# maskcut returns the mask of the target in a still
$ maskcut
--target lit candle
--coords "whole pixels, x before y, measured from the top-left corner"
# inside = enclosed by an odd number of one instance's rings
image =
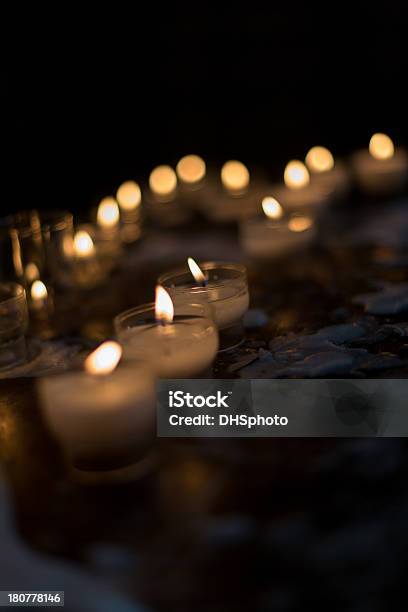
[[[284,172],[284,185],[278,185],[274,187],[274,194],[286,210],[294,211],[318,209],[328,203],[330,195],[325,188],[311,181],[309,172],[304,163],[299,160],[292,160],[286,166]]]
[[[140,238],[141,234],[141,206],[142,196],[140,186],[135,181],[129,180],[121,184],[116,193],[116,198],[120,208],[122,225],[121,230],[121,237],[122,241],[129,244],[134,242]]]
[[[218,335],[217,330],[212,320],[206,316],[206,310],[202,305],[195,303],[183,305],[174,315],[173,303],[167,291],[159,285],[156,289],[156,300],[154,305],[149,304],[125,312],[115,318],[115,328],[118,338],[123,346],[125,358],[142,357],[150,362],[159,377],[164,378],[195,378],[207,373],[213,362],[218,349]]]
[[[176,167],[176,170],[180,186],[187,191],[194,191],[202,187],[206,174],[206,165],[203,159],[196,155],[187,155],[180,159]]]
[[[37,314],[45,315],[49,312],[51,305],[51,298],[47,289],[46,285],[40,280],[35,280],[32,284],[30,290],[30,295],[29,306],[30,310]]]
[[[104,261],[104,265],[112,269],[117,263],[120,256],[122,247],[120,237],[120,211],[119,206],[115,198],[110,196],[102,199],[97,209],[96,220],[96,229],[89,225],[89,232],[86,225],[85,228],[93,239],[99,258]]]
[[[120,363],[122,349],[118,343],[110,341],[102,344],[85,360],[84,369],[51,376],[38,380],[38,384],[44,415],[51,430],[61,443],[70,460],[77,466],[85,469],[118,467],[133,462],[144,454],[153,440],[155,428],[155,385],[153,376],[148,367],[140,363]]]
[[[176,172],[169,165],[160,165],[153,170],[149,177],[149,187],[146,198],[147,210],[154,221],[160,225],[166,227],[178,226],[189,220],[191,216],[191,212],[182,203],[179,194]]]
[[[285,256],[294,252],[299,253],[314,240],[316,234],[315,225],[311,217],[304,214],[285,214],[278,201],[271,197],[267,197],[262,201],[263,217],[256,217],[242,224],[240,228],[240,237],[243,248],[250,257],[259,260],[270,260]]]
[[[98,255],[94,241],[91,236],[91,227],[82,225],[83,229],[78,229],[74,236],[73,243],[73,252],[72,271],[74,283],[83,289],[91,289],[102,283],[106,278],[109,270],[109,266],[104,266]]]
[[[119,224],[120,216],[119,207],[116,201],[113,197],[104,197],[100,203],[97,210],[97,224],[101,230],[107,233],[111,233],[117,229]]]
[[[188,258],[188,267],[171,271],[159,277],[158,282],[166,288],[177,306],[193,302],[208,303],[211,307],[214,320],[219,330],[220,336],[220,347],[222,351],[238,345],[244,339],[242,319],[249,306],[249,296],[246,269],[240,264],[217,262],[206,262],[198,265],[192,258]]]
[[[25,334],[27,330],[28,322],[26,295],[24,288],[20,285],[13,283],[7,282],[5,283],[0,283],[0,371],[17,366],[24,362],[27,356]]]
[[[308,152],[305,158],[305,162],[311,176],[311,180],[313,184],[317,185],[335,197],[343,197],[350,187],[350,177],[345,166],[341,161],[335,160],[331,152],[326,148],[322,146],[314,146]]]
[[[75,234],[74,239],[74,248],[75,254],[77,258],[83,260],[87,260],[93,257],[95,253],[95,249],[93,241],[90,235],[87,231],[81,230]]]
[[[381,195],[396,193],[404,187],[407,181],[408,173],[408,156],[405,149],[401,147],[395,149],[394,144],[390,137],[385,134],[379,133],[375,133],[370,140],[368,150],[360,150],[354,153],[351,158],[353,168],[356,179],[361,190],[368,193],[377,193]]]
[[[256,176],[251,176],[249,170],[242,162],[235,160],[230,160],[223,165],[219,175],[211,175],[207,178],[204,189],[200,190],[198,204],[203,214],[216,223],[236,223],[257,213],[260,199],[269,188],[268,184]]]

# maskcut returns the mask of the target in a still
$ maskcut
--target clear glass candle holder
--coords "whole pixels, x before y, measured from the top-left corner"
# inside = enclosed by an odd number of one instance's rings
[[[25,335],[28,323],[28,315],[25,291],[21,285],[14,283],[0,283],[0,370],[8,369],[24,363],[27,359],[27,349]]]
[[[196,303],[186,303],[175,307],[173,322],[162,325],[155,320],[155,303],[150,303],[125,311],[117,316],[114,320],[114,326],[117,337],[123,348],[125,359],[141,359],[150,363],[157,376],[161,378],[189,378],[210,377],[212,365],[217,353],[219,342],[217,329],[212,319],[208,305]]]
[[[210,262],[198,263],[206,278],[206,284],[201,286],[195,281],[189,268],[185,267],[171,271],[160,276],[157,282],[169,292],[176,307],[181,306],[185,303],[196,301],[209,304],[211,308],[212,316],[218,328],[220,337],[220,351],[229,350],[241,344],[244,339],[243,317],[249,306],[249,296],[246,267],[240,264],[224,262]]]

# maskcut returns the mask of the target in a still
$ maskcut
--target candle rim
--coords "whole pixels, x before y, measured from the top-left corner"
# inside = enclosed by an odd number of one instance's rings
[[[237,276],[233,279],[225,279],[221,281],[213,281],[209,278],[206,286],[193,285],[190,287],[177,287],[178,292],[179,291],[191,292],[192,289],[198,289],[197,293],[201,291],[204,292],[210,290],[213,283],[217,288],[227,286],[230,284],[231,280],[242,279],[246,281],[247,277],[247,270],[245,265],[233,262],[215,261],[206,261],[204,262],[200,262],[200,268],[205,272],[210,272],[210,271],[218,268],[223,269],[233,270],[237,272]],[[167,289],[175,288],[169,284],[169,278],[177,277],[186,274],[195,281],[187,264],[176,268],[160,275],[157,282]]]

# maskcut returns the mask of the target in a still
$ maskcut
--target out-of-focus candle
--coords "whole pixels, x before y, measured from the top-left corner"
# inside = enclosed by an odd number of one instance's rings
[[[299,160],[292,160],[286,166],[284,172],[284,185],[277,185],[273,188],[274,194],[278,200],[286,210],[291,211],[312,210],[317,209],[327,204],[330,195],[325,188],[311,181],[309,172],[304,163]]]
[[[350,186],[350,179],[349,174],[345,166],[341,161],[335,160],[331,152],[326,147],[320,146],[314,146],[308,152],[305,158],[305,162],[311,176],[312,183],[319,186],[329,194],[337,198],[345,195]]]
[[[177,186],[177,176],[173,169],[167,165],[160,165],[152,171],[149,177],[149,187],[152,195],[160,202],[170,202],[175,197]]]
[[[155,423],[155,397],[154,378],[149,369],[141,363],[132,362],[119,364],[122,352],[121,346],[117,342],[109,341],[99,346],[85,361],[83,370],[71,372],[39,379],[38,383],[42,406],[46,420],[51,430],[60,441],[69,458],[76,465],[85,469],[108,468],[123,466],[143,456],[153,439]]]
[[[121,184],[117,191],[116,196],[117,201],[121,209],[125,212],[130,212],[134,211],[138,209],[141,203],[142,196],[140,186],[134,181],[130,180]]]
[[[364,191],[371,194],[385,195],[396,193],[402,189],[407,182],[408,174],[408,156],[405,150],[401,147],[395,148],[393,141],[388,135],[381,133],[374,133],[369,142],[368,150],[360,150],[354,153],[351,159],[356,179],[360,188]]]
[[[119,223],[120,216],[119,209],[118,205],[116,201],[113,197],[105,197],[100,203],[98,207],[97,214],[97,222],[99,227],[104,230],[110,230],[117,227]]]
[[[46,285],[40,280],[35,280],[31,286],[30,292],[31,298],[31,307],[36,310],[39,310],[45,307],[48,299],[48,291]]]
[[[223,186],[228,193],[233,196],[239,196],[243,194],[248,190],[250,182],[250,175],[248,170],[242,162],[235,160],[230,160],[223,165],[221,171],[221,181]]]
[[[74,239],[74,251],[76,256],[80,259],[87,259],[94,256],[95,252],[95,249],[93,241],[90,235],[87,231],[81,230],[75,234]]]
[[[181,185],[182,186],[190,190],[194,190],[202,186],[206,173],[206,165],[203,159],[196,155],[187,155],[180,159],[176,167],[177,175]]]
[[[40,278],[40,273],[37,265],[33,262],[30,262],[26,265],[25,270],[25,277],[27,282],[31,284],[32,283]]]
[[[265,197],[262,203],[264,215],[256,217],[247,221],[240,226],[240,238],[244,250],[251,258],[262,260],[269,260],[281,257],[294,252],[299,253],[314,240],[316,233],[314,222],[311,216],[303,214],[285,214],[278,201],[271,197]]]

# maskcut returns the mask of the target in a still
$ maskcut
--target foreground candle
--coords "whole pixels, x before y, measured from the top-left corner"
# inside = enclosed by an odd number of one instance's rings
[[[83,370],[75,371],[39,379],[38,384],[42,407],[46,420],[51,430],[61,443],[70,460],[78,467],[85,469],[97,469],[119,467],[130,463],[143,456],[153,439],[155,428],[155,385],[154,378],[147,366],[136,362],[120,363],[122,349],[117,342],[105,342],[86,359]]]
[[[184,304],[174,315],[174,306],[169,294],[160,285],[156,289],[156,304],[148,304],[125,312],[116,317],[114,322],[117,335],[124,348],[124,354],[126,358],[142,357],[150,362],[160,378],[192,378],[207,375],[218,350],[218,333],[213,321],[207,316],[205,308],[199,304]]]
[[[315,210],[325,206],[328,202],[330,198],[330,194],[327,189],[321,185],[311,182],[309,171],[303,162],[296,160],[292,160],[286,166],[284,172],[284,185],[279,185],[275,186],[273,191],[274,195],[286,210],[294,212],[305,210]]]
[[[408,156],[405,150],[400,147],[395,149],[394,144],[390,137],[382,133],[375,133],[370,140],[368,150],[361,150],[354,153],[351,159],[356,179],[360,188],[367,193],[377,193],[381,195],[396,193],[402,189],[407,182],[408,174]]]
[[[250,257],[261,260],[270,260],[285,256],[293,252],[299,253],[313,242],[316,234],[315,224],[310,216],[295,213],[285,214],[279,203],[273,197],[265,197],[262,203],[264,216],[255,217],[242,224],[240,228],[240,237],[243,248]]]
[[[305,158],[305,162],[310,174],[312,183],[316,185],[334,197],[338,198],[344,196],[350,187],[350,181],[349,174],[345,166],[341,161],[335,160],[331,152],[326,147],[320,146],[314,146],[308,152]]]
[[[220,350],[226,350],[238,345],[244,339],[242,319],[249,306],[249,297],[246,268],[239,264],[220,262],[205,262],[198,265],[193,259],[189,258],[187,267],[171,271],[159,277],[158,283],[164,286],[170,294],[176,305],[180,305],[197,302],[210,304],[215,322],[220,332]]]

